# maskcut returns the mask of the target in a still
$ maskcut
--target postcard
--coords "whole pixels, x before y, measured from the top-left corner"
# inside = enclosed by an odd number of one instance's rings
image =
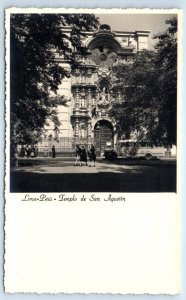
[[[5,292],[42,293],[55,293],[167,294],[174,295],[180,293],[180,183],[179,178],[180,157],[179,116],[180,110],[181,22],[182,12],[177,9],[91,9],[17,8],[13,7],[5,10],[6,42],[6,166],[5,189],[5,235],[4,280]]]

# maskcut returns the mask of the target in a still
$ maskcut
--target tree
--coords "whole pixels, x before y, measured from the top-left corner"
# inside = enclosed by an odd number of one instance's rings
[[[157,44],[155,45],[156,53],[156,62],[155,60],[158,85],[158,100],[162,109],[159,112],[159,124],[158,129],[161,134],[161,136],[165,138],[168,144],[176,144],[177,104],[177,18],[172,18],[166,22],[169,26],[164,33],[157,34],[154,38],[158,40]]]
[[[116,66],[113,70],[115,74],[115,85],[119,88],[122,95],[122,101],[119,103],[114,103],[110,113],[117,121],[119,129],[119,137],[124,135],[126,139],[129,138],[131,133],[137,130],[139,139],[143,138],[145,134],[147,139],[152,139],[155,143],[155,136],[153,136],[153,131],[156,126],[157,116],[157,110],[158,108],[156,104],[155,106],[157,85],[156,84],[156,75],[154,67],[155,54],[151,51],[144,50],[138,53],[131,58],[129,63]]]
[[[13,144],[22,143],[32,143],[38,140],[46,122],[49,118],[54,124],[54,129],[57,131],[60,124],[57,114],[56,109],[58,105],[66,105],[67,101],[64,96],[57,96],[58,87],[64,78],[70,76],[69,70],[65,68],[55,60],[55,52],[58,52],[71,66],[75,63],[73,57],[73,49],[82,52],[86,50],[82,46],[81,39],[83,35],[82,30],[91,30],[97,26],[98,22],[94,15],[86,14],[12,14],[10,22],[10,40],[11,44],[10,51],[11,68],[10,73],[10,81],[11,97],[10,101],[11,113],[10,117],[11,121],[11,141]],[[64,26],[71,26],[71,31],[69,35],[64,32]],[[54,95],[51,97],[51,92]]]
[[[115,85],[120,87],[121,92],[122,90],[122,99],[121,103],[115,103],[112,108],[110,113],[117,121],[119,132],[119,136],[124,135],[127,139],[132,131],[137,130],[140,139],[145,138],[152,141],[155,144],[163,143],[172,144],[176,144],[176,120],[177,80],[176,76],[177,58],[177,46],[176,31],[177,33],[176,19],[174,18],[165,22],[171,26],[163,33],[157,35],[153,38],[158,39],[158,41],[155,46],[155,51],[151,51],[143,50],[130,58],[130,63],[122,65],[121,64],[113,68],[115,75]]]

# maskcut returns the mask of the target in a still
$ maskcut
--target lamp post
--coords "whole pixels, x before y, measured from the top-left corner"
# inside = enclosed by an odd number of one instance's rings
[[[96,128],[96,149],[98,153],[99,156],[100,154],[100,149],[101,151],[100,146],[100,132],[101,134],[100,130],[101,130],[99,122],[98,121]]]

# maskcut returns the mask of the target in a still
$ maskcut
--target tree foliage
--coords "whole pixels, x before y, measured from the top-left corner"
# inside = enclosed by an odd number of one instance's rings
[[[124,135],[127,139],[132,131],[137,130],[139,138],[145,138],[150,140],[155,144],[163,143],[176,144],[176,113],[177,91],[177,73],[176,69],[177,65],[177,39],[176,39],[177,25],[176,18],[166,21],[170,25],[166,31],[157,35],[154,37],[157,41],[155,47],[155,51],[150,51],[144,50],[131,57],[130,63],[123,65],[121,64],[113,68],[115,75],[115,84],[120,85],[122,92],[122,99],[121,103],[114,103],[110,113],[117,121],[119,136]]]
[[[49,118],[54,124],[55,131],[60,125],[56,110],[58,105],[66,105],[67,99],[63,96],[58,96],[57,92],[59,86],[64,78],[69,76],[69,70],[55,60],[55,51],[68,62],[71,67],[74,63],[73,54],[73,49],[80,51],[84,51],[81,41],[82,35],[82,30],[91,30],[97,26],[98,22],[94,15],[86,14],[12,14],[10,22],[10,40],[11,44],[10,51],[11,71],[10,69],[11,109],[11,138],[14,143],[30,143],[38,140],[45,123]],[[68,35],[63,29],[64,26],[70,26],[71,31]],[[51,98],[51,92],[53,95]]]
[[[154,84],[155,74],[154,69],[152,65],[154,58],[154,53],[146,50],[139,53],[132,58],[129,64],[124,65],[120,65],[114,68],[115,75],[116,79],[116,85],[119,85],[122,93],[122,101],[119,103],[114,103],[112,109],[110,113],[118,122],[119,136],[124,134],[125,138],[129,138],[131,133],[137,129],[141,139],[143,137],[144,131],[150,133],[155,125],[156,117],[154,106],[156,86]]]
[[[156,59],[155,64],[158,82],[158,100],[160,104],[161,108],[159,111],[159,125],[158,129],[162,136],[166,138],[167,142],[170,144],[176,144],[176,133],[177,125],[176,127],[177,119],[177,21],[176,17],[166,21],[169,26],[167,30],[163,33],[158,34],[154,38],[158,41],[155,47],[156,51]]]

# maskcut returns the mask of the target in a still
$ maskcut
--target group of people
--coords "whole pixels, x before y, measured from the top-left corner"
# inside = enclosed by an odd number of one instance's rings
[[[95,167],[96,157],[96,151],[94,146],[92,143],[92,145],[88,147],[88,151],[82,144],[82,146],[78,145],[76,145],[76,157],[75,166],[79,165],[81,167],[84,162],[88,167],[88,158],[89,160],[89,167],[91,167],[91,163],[93,163],[93,167]]]
[[[38,155],[38,149],[37,145],[26,145],[25,147],[23,144],[17,153],[18,156],[23,158],[24,157],[28,158],[37,157]],[[55,146],[53,145],[50,154],[51,152],[51,157],[53,158],[57,157],[56,156]],[[45,147],[44,152],[44,157],[48,157],[49,155],[49,151],[47,147]]]
[[[28,145],[24,146],[23,144],[20,149],[19,156],[22,157],[28,157],[26,158],[33,157],[37,157],[38,153],[38,147],[33,145],[32,146]]]
[[[85,146],[76,144],[76,157],[75,166],[80,165],[78,166],[82,166],[84,162],[88,167],[88,160],[89,162],[89,167],[91,167],[91,163],[93,167],[95,167],[96,157],[96,152],[95,148],[93,144],[86,149]],[[27,146],[22,145],[19,151],[18,156],[21,157],[25,157],[30,158],[39,156],[38,155],[38,147],[34,145],[25,145]],[[56,156],[55,146],[53,145],[51,150],[51,157],[53,158],[57,157]],[[48,148],[47,148],[45,149],[44,150],[44,157],[48,157]]]

